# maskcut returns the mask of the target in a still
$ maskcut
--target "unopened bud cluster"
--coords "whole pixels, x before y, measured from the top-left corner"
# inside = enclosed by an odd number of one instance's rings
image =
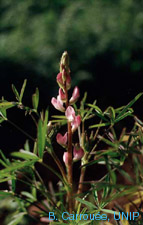
[[[68,122],[71,123],[71,127],[72,133],[74,133],[80,125],[81,121],[81,119],[80,115],[76,115],[74,108],[72,106],[78,99],[80,95],[79,90],[80,89],[76,86],[73,91],[72,95],[70,99],[68,99],[68,91],[71,87],[71,79],[69,65],[69,60],[67,52],[64,52],[61,59],[60,66],[60,71],[57,76],[57,82],[59,86],[59,92],[57,98],[53,97],[51,100],[51,102],[56,109],[62,112],[64,112]],[[73,152],[73,161],[75,161],[79,160],[83,157],[84,153],[84,152],[82,148],[76,144],[74,147]],[[57,143],[61,145],[62,147],[67,148],[68,134],[67,132],[63,135],[59,133],[58,132],[56,139],[57,139]],[[63,156],[63,160],[65,163],[66,166],[68,163],[68,152],[65,152]]]

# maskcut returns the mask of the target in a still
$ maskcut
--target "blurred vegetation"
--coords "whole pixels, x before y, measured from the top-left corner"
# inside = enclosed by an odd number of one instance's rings
[[[87,1],[83,0],[76,1],[56,0],[43,0],[39,1],[35,0],[1,0],[0,9],[0,60],[9,60],[15,63],[21,64],[28,68],[35,70],[40,74],[51,78],[58,70],[58,60],[59,56],[63,50],[68,50],[73,61],[72,66],[73,71],[79,71],[73,75],[75,75],[77,80],[92,79],[94,75],[94,66],[97,59],[101,56],[107,56],[111,57],[112,63],[112,67],[122,67],[128,65],[128,68],[133,72],[143,70],[142,61],[143,57],[141,53],[143,49],[143,2],[139,0],[120,0],[116,1],[94,0]]]

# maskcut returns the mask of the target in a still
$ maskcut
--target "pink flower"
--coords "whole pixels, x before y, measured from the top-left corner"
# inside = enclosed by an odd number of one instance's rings
[[[70,122],[74,121],[75,117],[75,112],[73,107],[69,106],[68,106],[65,112],[65,116],[66,116],[69,122]]]
[[[73,151],[73,156],[74,156],[73,160],[76,161],[80,160],[84,155],[84,151],[83,150],[80,146],[76,145],[75,144]]]
[[[51,100],[51,102],[56,109],[62,112],[66,111],[65,110],[64,106],[63,108],[63,103],[58,96],[57,99],[53,97]]]
[[[76,116],[75,117],[75,112],[73,107],[72,106],[68,106],[68,108],[66,110],[65,114],[69,122],[71,122],[72,129],[72,133],[73,132],[79,127],[81,122],[81,118],[80,115]]]
[[[63,160],[66,166],[68,165],[68,152],[64,152],[63,156]]]
[[[78,116],[75,116],[75,117],[72,123],[71,122],[72,128],[72,132],[73,132],[79,127],[81,122],[81,118],[79,114]]]
[[[62,146],[66,146],[67,144],[67,131],[63,137],[62,134],[58,133],[56,137],[57,143],[61,145]]]
[[[63,88],[59,88],[59,97],[61,101],[65,102],[66,100],[66,96],[62,89]]]
[[[72,97],[71,97],[69,102],[72,104],[76,102],[78,99],[80,95],[79,90],[80,89],[76,86],[73,91]]]
[[[57,78],[57,82],[59,86],[63,89],[64,89],[64,86],[63,75],[61,71],[59,74],[58,72]],[[66,86],[67,90],[69,90],[71,86],[71,78],[69,74],[66,74],[66,80],[65,78]]]

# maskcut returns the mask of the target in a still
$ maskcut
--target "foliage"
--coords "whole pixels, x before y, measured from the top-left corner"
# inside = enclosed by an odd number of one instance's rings
[[[127,197],[134,193],[142,191],[143,177],[142,157],[143,135],[143,122],[135,116],[132,107],[135,102],[141,97],[143,93],[139,94],[126,105],[115,109],[110,106],[104,111],[99,108],[94,100],[93,104],[87,103],[87,94],[85,94],[79,105],[67,98],[68,92],[67,84],[70,73],[67,53],[64,53],[61,60],[60,67],[60,79],[57,78],[58,84],[63,85],[59,92],[60,97],[56,99],[56,104],[52,99],[52,103],[56,108],[58,103],[59,110],[63,110],[63,106],[60,99],[65,97],[64,101],[66,109],[65,115],[53,115],[49,121],[48,109],[40,113],[38,108],[39,100],[39,95],[38,88],[32,96],[32,106],[28,107],[23,104],[23,97],[26,86],[26,80],[24,81],[20,94],[13,84],[12,89],[15,95],[16,100],[10,102],[3,99],[0,102],[0,122],[10,122],[7,116],[7,112],[9,108],[16,107],[25,111],[25,115],[30,115],[34,122],[37,129],[37,135],[35,139],[25,132],[29,140],[33,141],[31,146],[27,140],[24,149],[13,152],[8,159],[1,150],[0,152],[0,163],[2,167],[0,174],[0,183],[8,184],[7,188],[0,191],[0,195],[1,203],[5,198],[8,202],[12,198],[15,203],[16,211],[10,214],[10,220],[5,224],[13,225],[20,224],[29,218],[36,221],[47,221],[50,225],[62,224],[66,223],[61,216],[63,212],[67,212],[78,215],[76,219],[71,221],[67,220],[67,224],[75,225],[78,224],[98,224],[98,221],[85,220],[81,217],[80,219],[80,214],[92,214],[95,216],[107,213],[108,215],[119,214],[119,212],[124,211],[123,207],[116,204],[114,205],[115,211],[110,208],[110,204],[119,199]],[[62,134],[57,140],[65,149],[68,154],[74,155],[74,151],[78,152],[80,150],[80,157],[76,158],[64,159],[64,164],[59,158],[54,146],[55,136],[60,129],[65,127],[68,124],[68,140],[63,139]],[[96,165],[103,165],[106,169],[103,177],[98,180],[91,180],[85,181],[84,175],[92,165],[96,171]],[[37,165],[43,167],[57,177],[58,181],[57,185],[51,184],[47,187],[41,173],[40,175]],[[124,128],[119,136],[116,130],[116,124],[127,117],[135,121],[134,125],[128,133]],[[71,170],[75,165],[79,161],[80,178],[77,189],[72,189],[75,182],[76,173],[71,180]],[[129,157],[133,158],[131,162],[132,166],[131,171],[127,171],[124,168],[126,161]],[[80,147],[71,152],[72,146],[77,147],[77,143],[72,139],[72,135],[75,135]],[[49,221],[49,212],[53,212],[57,219],[56,221]],[[78,95],[77,87],[72,94],[73,99],[77,101]],[[121,174],[122,178],[126,180],[126,184],[118,182],[118,174]],[[34,206],[37,209],[33,217],[29,209]],[[17,185],[19,181],[23,184],[25,188],[17,189]],[[51,157],[54,161],[56,166],[52,167],[50,161]],[[75,124],[80,115],[81,123]],[[44,156],[49,157],[47,164]],[[77,125],[76,130],[70,129]],[[137,209],[141,215],[139,206]],[[65,147],[67,141],[69,145]],[[69,119],[72,115],[73,119]]]

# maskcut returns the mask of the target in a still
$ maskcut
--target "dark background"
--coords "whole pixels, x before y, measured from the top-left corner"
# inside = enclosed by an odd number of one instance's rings
[[[70,62],[72,81],[73,87],[78,84],[82,97],[86,90],[88,93],[88,103],[97,98],[97,105],[103,110],[110,105],[117,107],[126,104],[140,92],[143,91],[143,12],[143,1],[139,0],[93,0],[81,0],[77,1],[55,0],[1,0],[0,5],[0,96],[5,96],[5,100],[14,100],[14,95],[11,89],[11,85],[13,82],[19,91],[24,79],[27,78],[28,82],[24,98],[24,104],[31,106],[31,96],[34,92],[37,86],[40,91],[40,109],[45,108],[50,105],[50,113],[57,113],[50,104],[52,95],[57,96],[58,87],[56,83],[56,76],[59,70],[59,64],[60,58],[64,50],[68,51],[70,58]],[[24,145],[26,137],[6,122],[0,125],[0,148],[6,152],[16,151]],[[27,132],[34,136],[36,135],[33,123],[29,117],[25,117],[23,112],[16,109],[10,109],[8,112],[8,118]],[[143,109],[142,98],[134,106],[135,113],[141,120],[143,115]]]

